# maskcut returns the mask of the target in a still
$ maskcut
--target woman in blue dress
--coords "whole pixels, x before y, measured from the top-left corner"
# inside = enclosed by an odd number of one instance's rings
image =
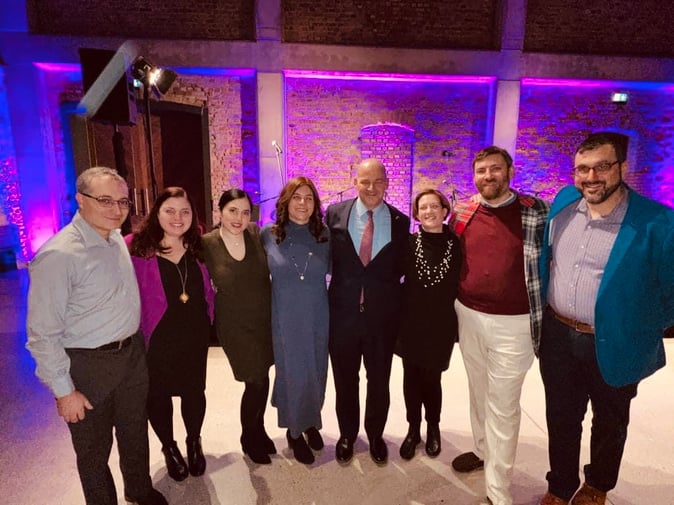
[[[287,439],[295,458],[302,463],[311,464],[315,460],[312,450],[320,450],[324,445],[319,431],[322,427],[321,412],[325,394],[328,362],[328,329],[329,321],[326,276],[329,270],[329,230],[323,223],[321,205],[315,185],[307,177],[297,177],[290,180],[283,189],[276,204],[276,222],[266,225],[261,234],[272,279],[272,335],[276,372],[271,404],[278,409],[278,425],[287,428]]]

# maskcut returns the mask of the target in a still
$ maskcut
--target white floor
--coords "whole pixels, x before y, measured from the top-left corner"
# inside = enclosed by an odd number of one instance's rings
[[[442,452],[437,459],[428,458],[420,449],[413,461],[402,461],[397,452],[407,429],[402,396],[402,367],[395,357],[391,382],[392,403],[386,433],[390,456],[388,466],[378,467],[371,461],[363,433],[356,445],[356,454],[350,465],[342,468],[334,459],[334,445],[339,434],[334,413],[334,390],[330,378],[323,413],[325,447],[311,467],[299,464],[291,456],[285,440],[285,431],[276,427],[276,411],[269,407],[265,422],[279,452],[269,466],[257,466],[240,453],[239,403],[243,387],[234,380],[222,349],[210,348],[207,384],[208,407],[202,438],[208,466],[205,476],[176,483],[167,476],[157,439],[151,432],[151,473],[156,486],[167,496],[170,505],[225,504],[418,505],[477,505],[484,502],[483,471],[461,476],[451,471],[451,459],[472,447],[468,413],[467,384],[458,346],[456,346],[449,369],[443,376]],[[26,271],[0,275],[0,382],[2,386],[0,409],[0,505],[79,505],[83,502],[67,428],[57,416],[53,400],[32,374],[33,363],[24,348],[24,338]],[[674,366],[670,364],[642,383],[632,407],[632,419],[619,484],[609,495],[611,505],[674,505]],[[526,379],[522,399],[522,427],[512,489],[517,505],[536,505],[546,489],[547,448],[542,387],[536,361]],[[121,499],[122,489],[114,447],[111,462]],[[183,448],[184,430],[176,415],[176,439]],[[669,356],[674,360],[674,338],[665,341]],[[589,443],[585,440],[581,464],[587,461]]]

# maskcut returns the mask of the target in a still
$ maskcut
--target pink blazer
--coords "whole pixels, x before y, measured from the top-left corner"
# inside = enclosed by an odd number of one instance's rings
[[[168,306],[160,275],[157,257],[143,258],[135,256],[131,256],[139,287],[141,304],[141,316],[140,327],[145,339],[146,349],[153,332],[164,314]],[[204,293],[207,304],[209,317],[212,323],[214,318],[214,293],[205,264],[197,262],[202,273],[204,288]],[[131,236],[126,236],[125,241],[130,244]]]

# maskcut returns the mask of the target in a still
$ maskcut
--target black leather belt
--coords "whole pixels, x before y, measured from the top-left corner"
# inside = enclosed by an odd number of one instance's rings
[[[594,327],[586,323],[581,322],[561,315],[555,312],[549,305],[547,308],[554,317],[559,321],[569,327],[580,333],[589,334],[594,335],[595,331]]]
[[[122,340],[103,345],[93,349],[94,350],[106,351],[109,350],[119,350],[131,344],[133,336],[130,336]]]

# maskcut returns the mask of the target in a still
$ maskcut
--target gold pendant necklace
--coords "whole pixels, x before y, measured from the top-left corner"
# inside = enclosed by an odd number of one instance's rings
[[[190,296],[186,292],[186,284],[188,276],[188,268],[186,254],[186,252],[183,257],[185,260],[185,271],[184,278],[180,269],[179,264],[174,264],[178,271],[180,278],[182,288],[182,292],[179,296],[179,300],[184,304],[188,302]]]

